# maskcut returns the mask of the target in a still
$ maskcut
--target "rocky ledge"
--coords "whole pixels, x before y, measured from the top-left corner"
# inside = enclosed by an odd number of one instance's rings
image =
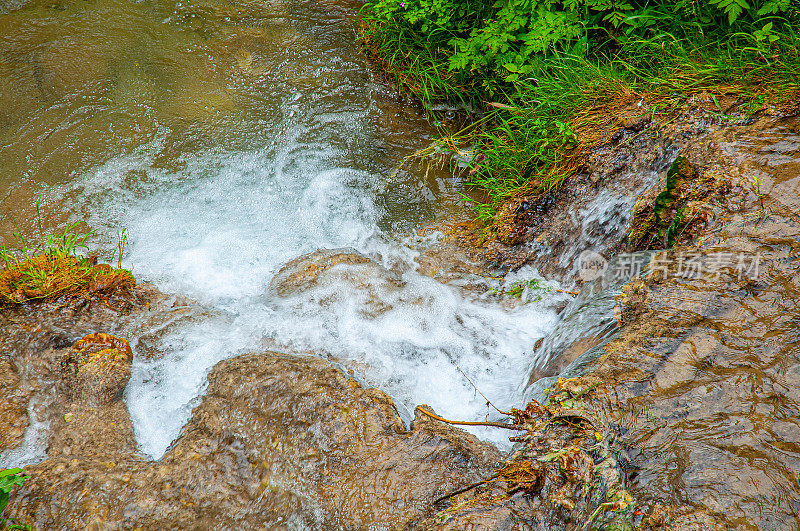
[[[217,364],[209,374],[207,392],[178,439],[158,462],[139,454],[122,394],[130,376],[131,349],[126,340],[106,333],[93,332],[73,342],[71,336],[93,329],[130,330],[144,322],[169,322],[176,310],[188,308],[151,289],[136,288],[124,306],[115,307],[65,300],[3,309],[3,353],[0,377],[4,391],[0,408],[11,430],[4,430],[3,448],[21,444],[31,397],[47,403],[36,414],[48,426],[41,444],[46,447],[46,459],[25,470],[33,477],[17,492],[5,516],[36,528],[219,528],[270,527],[294,524],[346,528],[403,528],[430,515],[434,499],[488,475],[501,460],[499,451],[464,432],[419,413],[408,430],[388,396],[377,389],[366,389],[329,360],[271,352],[240,356]]]

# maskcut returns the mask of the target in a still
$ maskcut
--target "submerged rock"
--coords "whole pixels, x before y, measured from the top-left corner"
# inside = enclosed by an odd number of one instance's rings
[[[362,288],[378,280],[400,289],[403,285],[402,280],[395,274],[369,258],[350,248],[342,249],[321,249],[301,256],[286,263],[273,278],[270,283],[270,290],[281,297],[287,297],[310,290],[321,285],[328,284],[333,280],[346,280],[356,288]]]
[[[342,249],[322,249],[301,256],[285,264],[272,279],[269,288],[269,293],[281,299],[308,298],[323,306],[345,299],[358,301],[361,316],[369,319],[374,318],[393,308],[387,300],[405,286],[405,282],[396,274],[369,258],[349,248]]]

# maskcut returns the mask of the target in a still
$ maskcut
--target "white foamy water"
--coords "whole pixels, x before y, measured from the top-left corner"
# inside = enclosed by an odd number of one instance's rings
[[[379,198],[383,176],[336,165],[337,151],[325,145],[300,145],[294,135],[260,151],[231,153],[212,151],[196,155],[181,171],[171,173],[153,168],[146,151],[110,161],[84,180],[72,192],[91,213],[95,203],[104,205],[91,215],[99,225],[110,210],[118,216],[106,221],[108,227],[127,227],[130,242],[124,263],[141,279],[152,281],[163,291],[185,294],[219,311],[164,338],[159,348],[166,355],[152,362],[136,358],[126,397],[139,443],[145,453],[158,458],[178,434],[203,390],[206,373],[216,362],[246,351],[258,350],[265,340],[290,350],[311,351],[340,360],[366,383],[387,391],[395,399],[402,414],[410,420],[414,405],[426,402],[443,415],[461,419],[481,419],[487,415],[486,405],[464,374],[499,407],[516,406],[534,342],[555,325],[555,313],[541,305],[528,304],[509,311],[498,304],[464,296],[460,290],[415,273],[414,252],[378,227],[383,213]],[[268,291],[270,280],[285,262],[313,249],[349,247],[401,268],[404,287],[386,290],[378,279],[357,285],[340,275],[310,291],[283,300]],[[148,176],[132,187],[125,179],[133,169]],[[370,293],[378,293],[383,310],[371,312]],[[501,443],[508,434],[485,431],[478,434]]]
[[[487,416],[486,402],[467,381],[467,377],[499,407],[518,406],[534,342],[555,325],[555,313],[539,302],[509,309],[417,274],[413,250],[401,243],[401,232],[430,217],[443,193],[456,195],[446,175],[424,169],[393,172],[403,158],[426,144],[431,131],[418,112],[372,82],[353,40],[349,8],[310,3],[265,5],[255,27],[240,33],[239,22],[223,19],[208,22],[211,38],[196,40],[190,48],[180,44],[181,62],[168,54],[173,41],[166,38],[151,50],[160,71],[130,67],[130,87],[157,86],[170,100],[133,91],[135,107],[126,99],[111,101],[126,112],[140,113],[150,140],[134,145],[125,143],[125,129],[119,129],[120,145],[113,155],[87,164],[49,189],[46,201],[75,220],[84,220],[110,239],[124,227],[129,235],[123,265],[164,292],[185,295],[207,308],[205,317],[160,333],[155,349],[161,356],[148,360],[137,351],[126,398],[141,450],[158,459],[177,436],[203,392],[208,371],[220,360],[266,347],[317,353],[353,370],[359,379],[390,394],[407,420],[416,404],[427,403],[446,417],[477,420]],[[374,278],[354,282],[343,269],[315,288],[284,300],[269,292],[269,282],[284,263],[312,250],[350,247],[399,273],[404,286],[391,289]],[[217,74],[195,81],[180,67],[185,59],[212,65]],[[509,435],[497,430],[477,433],[500,443]],[[181,30],[182,19],[166,19],[155,26]],[[125,95],[126,78],[113,78],[109,84]],[[119,115],[110,113],[108,123],[115,124]]]

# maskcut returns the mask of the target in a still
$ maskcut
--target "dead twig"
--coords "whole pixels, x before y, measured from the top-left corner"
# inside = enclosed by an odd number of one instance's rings
[[[439,416],[418,406],[415,409],[434,419],[448,424],[455,425],[486,426],[521,431],[527,431],[528,428],[518,425],[491,422],[477,421],[459,421],[449,420]]]
[[[480,486],[488,483],[498,478],[500,474],[498,473],[486,479],[468,485],[462,488],[449,493],[438,498],[432,502],[433,506],[443,501],[473,489]]]
[[[457,369],[472,386],[486,401],[486,403],[492,407],[497,411],[503,415],[509,416],[513,416],[512,413],[505,412],[501,410],[490,401],[471,380],[457,364],[456,366]]]

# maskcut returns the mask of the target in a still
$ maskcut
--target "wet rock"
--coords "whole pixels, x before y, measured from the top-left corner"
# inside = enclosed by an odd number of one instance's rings
[[[327,524],[361,528],[370,527],[400,528],[425,514],[432,500],[487,473],[500,457],[495,449],[463,431],[438,423],[417,419],[411,431],[406,430],[389,397],[378,390],[364,388],[324,360],[268,353],[241,357],[219,363],[209,376],[209,393],[184,431],[184,435],[163,461],[169,461],[195,448],[207,448],[225,441],[234,446],[239,445],[257,474],[260,488],[292,492],[304,501],[305,512],[320,511]]]
[[[623,313],[625,306],[620,302],[626,293],[633,294],[629,288],[637,283],[642,272],[650,261],[652,252],[644,251],[615,257],[607,262],[601,258],[602,269],[594,280],[588,281],[580,292],[571,300],[562,313],[562,318],[553,330],[536,345],[527,386],[531,386],[540,379],[560,375],[566,378],[579,374],[583,365],[596,355],[600,348],[611,340],[626,317]],[[550,386],[546,384],[535,386],[541,388]],[[543,399],[538,394],[532,398]],[[531,387],[527,393],[535,391]]]
[[[361,315],[366,318],[374,318],[392,308],[391,304],[386,302],[387,296],[401,289],[406,284],[397,274],[352,249],[322,249],[301,256],[285,264],[270,282],[269,292],[283,299],[303,297],[314,299],[318,304],[327,305],[346,298],[355,298],[359,302]]]
[[[129,344],[126,340],[104,333],[95,333],[78,340],[63,358],[59,394],[53,406],[53,438],[48,449],[48,456],[66,455],[79,456],[99,454],[115,459],[120,453],[135,451],[136,447],[132,434],[131,422],[122,399],[122,394],[131,374],[130,369],[133,357]]]
[[[107,437],[118,441],[117,446],[128,448],[125,437],[118,437],[116,432],[131,428],[121,397],[130,374],[132,355],[130,347],[119,335],[141,336],[144,331],[157,330],[183,316],[199,313],[197,307],[171,308],[172,298],[144,284],[96,298],[66,296],[48,300],[2,306],[0,311],[0,384],[7,392],[0,393],[0,414],[8,419],[8,429],[0,429],[0,450],[5,452],[20,447],[26,426],[50,426],[56,429],[43,431],[43,439],[30,451],[43,452],[46,446],[53,452],[73,453],[80,447],[92,448],[90,432],[96,428],[107,430]],[[56,435],[68,418],[73,427],[82,426],[85,434],[78,437],[80,443],[61,441]],[[104,330],[116,335],[97,334],[97,330]]]
[[[401,528],[429,515],[433,499],[488,474],[502,458],[496,449],[466,433],[424,417],[407,429],[387,394],[363,387],[327,360],[272,353],[246,355],[219,363],[209,375],[208,392],[180,436],[159,462],[146,461],[137,448],[123,394],[129,377],[133,351],[121,333],[147,337],[146,345],[157,344],[159,331],[200,313],[188,302],[166,296],[146,286],[137,286],[116,303],[72,298],[3,307],[4,326],[0,338],[0,384],[10,392],[3,394],[0,411],[15,428],[2,431],[8,447],[19,445],[28,413],[45,433],[39,443],[46,452],[41,463],[25,468],[33,476],[15,495],[6,515],[36,528],[121,527],[166,528],[202,527],[227,528],[299,525],[354,528],[368,527]],[[349,268],[367,268],[355,276],[376,274],[392,288],[403,285],[396,276],[360,255],[335,254],[329,260],[299,267],[291,278],[295,289],[311,291],[329,275],[350,274]],[[38,405],[29,413],[29,405],[35,396]]]
[[[422,246],[420,254],[415,258],[418,265],[417,272],[435,279],[440,282],[472,292],[482,294],[492,288],[487,281],[487,276],[492,276],[487,263],[481,259],[481,256],[458,241],[458,233],[454,230],[451,234],[444,236],[433,243]]]
[[[800,462],[797,387],[792,380],[798,372],[798,271],[800,187],[800,121],[762,117],[733,126],[687,116],[652,136],[646,126],[639,137],[600,147],[586,170],[561,188],[548,208],[534,215],[529,198],[521,198],[510,231],[524,242],[514,247],[491,242],[487,254],[507,269],[533,264],[547,275],[585,283],[554,332],[536,346],[531,379],[548,376],[534,385],[537,392],[562,378],[584,374],[603,382],[598,400],[585,400],[584,406],[608,428],[608,447],[626,473],[627,490],[634,496],[641,526],[672,529],[792,529],[798,526],[796,502],[800,497],[794,472]],[[618,280],[601,304],[591,298],[595,281],[575,278],[574,260],[587,244],[600,251],[611,275],[614,260],[633,257],[637,249],[673,247],[669,252],[646,255],[650,273],[644,278],[629,275]],[[447,512],[447,525],[503,528],[518,525],[546,528],[552,520],[524,519],[537,511],[519,495],[492,506]],[[614,193],[630,194],[639,191],[635,202],[615,200]],[[592,317],[581,322],[578,304],[592,309]],[[562,507],[571,507],[576,498],[565,495]],[[470,496],[453,504],[470,507]],[[643,174],[650,184],[641,188]]]
[[[7,358],[0,358],[0,427],[0,451],[17,446],[21,443],[28,424],[27,404],[31,394],[22,388],[22,381],[13,363]]]
[[[732,187],[728,179],[716,171],[703,171],[701,175],[697,168],[684,157],[679,156],[656,186],[640,195],[634,208],[634,214],[630,229],[623,242],[622,249],[627,251],[668,248],[680,243],[694,240],[707,229],[709,223],[722,214],[719,204],[723,202],[729,203],[733,200]]]
[[[94,333],[86,336],[75,343],[63,363],[67,389],[73,400],[89,404],[104,404],[120,397],[130,377],[130,368],[133,356],[129,343],[125,340],[105,333]]]
[[[498,237],[483,242],[484,256],[499,268],[515,270],[525,265],[534,266],[544,277],[559,279],[568,289],[582,284],[578,259],[582,252],[589,250],[609,258],[619,251],[628,231],[637,197],[649,190],[664,177],[680,150],[681,142],[670,136],[661,134],[653,127],[636,100],[619,112],[612,127],[606,131],[590,131],[590,135],[603,137],[586,161],[582,172],[570,178],[565,185],[548,194],[515,198],[503,207],[498,217],[506,221],[498,229]]]
[[[348,280],[357,288],[379,279],[395,287],[402,287],[403,282],[397,275],[386,269],[369,258],[349,248],[343,249],[322,249],[301,256],[285,264],[273,278],[270,284],[270,290],[281,297],[287,297],[310,290],[327,282],[332,278]]]
[[[417,418],[412,429],[407,431],[390,398],[376,389],[365,389],[327,361],[312,357],[296,357],[271,352],[237,357],[217,364],[210,374],[208,392],[176,442],[159,462],[147,462],[137,454],[126,409],[115,391],[123,379],[125,359],[96,354],[126,346],[108,335],[97,334],[78,342],[68,356],[79,368],[65,374],[62,386],[73,391],[58,395],[65,400],[53,429],[53,440],[46,461],[26,469],[33,477],[15,495],[9,515],[39,528],[101,526],[158,528],[203,527],[272,527],[292,522],[327,527],[400,529],[428,515],[433,499],[483,477],[501,460],[498,451],[467,433],[427,418]],[[110,369],[98,384],[94,369],[97,364]],[[92,378],[82,379],[83,367],[92,367]],[[87,392],[95,407],[85,405]]]
[[[603,347],[599,356],[581,369],[606,383],[602,399],[593,406],[598,417],[619,431],[619,442],[629,455],[630,489],[646,516],[642,524],[677,529],[790,529],[798,527],[796,504],[800,494],[794,473],[799,465],[800,403],[796,375],[800,374],[799,334],[800,277],[797,273],[800,230],[797,215],[800,163],[797,119],[760,119],[747,126],[713,128],[682,153],[697,169],[699,182],[714,177],[714,190],[730,191],[738,196],[733,202],[727,194],[704,194],[705,210],[713,213],[691,237],[677,241],[673,249],[652,256],[649,275],[626,285],[618,299],[621,307],[617,337]]]

